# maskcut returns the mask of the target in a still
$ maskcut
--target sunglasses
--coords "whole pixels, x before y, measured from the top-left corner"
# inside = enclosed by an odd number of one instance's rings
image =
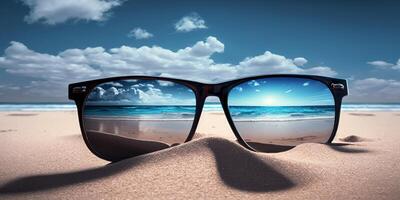
[[[339,121],[342,98],[348,94],[347,84],[346,80],[326,77],[305,75],[266,75],[239,79],[216,84],[206,84],[192,81],[161,77],[139,76],[131,76],[108,78],[69,84],[69,99],[74,100],[77,106],[81,131],[85,142],[92,153],[101,158],[110,161],[115,161],[156,151],[190,141],[194,136],[203,109],[208,113],[214,113],[219,111],[215,107],[221,105],[229,124],[239,143],[246,148],[253,151],[266,152],[273,147],[292,147],[304,143],[330,143],[335,136]],[[204,103],[207,96],[217,96],[221,103]]]

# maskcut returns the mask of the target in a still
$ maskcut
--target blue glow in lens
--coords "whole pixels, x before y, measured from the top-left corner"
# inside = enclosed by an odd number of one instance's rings
[[[238,85],[233,88],[230,93],[228,99],[229,110],[235,126],[243,139],[251,146],[256,149],[261,149],[264,144],[292,146],[307,142],[324,143],[328,141],[333,131],[335,116],[335,105],[333,96],[329,88],[324,84],[315,80],[299,78],[284,78],[276,77],[274,78],[268,78],[252,80]]]

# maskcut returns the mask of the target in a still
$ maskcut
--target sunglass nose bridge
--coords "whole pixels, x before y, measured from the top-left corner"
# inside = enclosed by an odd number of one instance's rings
[[[222,88],[221,85],[213,84],[207,84],[209,85],[205,85],[205,96],[220,96]]]

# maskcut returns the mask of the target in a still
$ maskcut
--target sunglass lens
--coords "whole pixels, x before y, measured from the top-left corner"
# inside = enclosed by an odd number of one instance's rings
[[[272,146],[293,146],[307,142],[324,143],[328,141],[333,131],[335,119],[335,103],[333,95],[327,85],[319,81],[310,79],[290,77],[272,77],[247,81],[236,86],[230,91],[228,98],[229,111],[237,131],[246,143],[253,148],[259,151],[267,151]]]
[[[114,161],[159,150],[182,143],[187,139],[193,124],[196,108],[196,97],[194,91],[188,87],[182,84],[174,82],[162,80],[136,79],[126,79],[99,84],[88,95],[83,108],[83,125],[87,142],[92,150],[99,156],[108,160]]]

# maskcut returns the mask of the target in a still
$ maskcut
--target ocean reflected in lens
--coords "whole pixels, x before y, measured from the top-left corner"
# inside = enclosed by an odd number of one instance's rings
[[[88,96],[83,109],[83,123],[87,139],[94,151],[106,157],[115,158],[124,158],[151,152],[155,151],[179,144],[184,142],[189,135],[194,119],[196,107],[196,100],[194,92],[186,86],[169,81],[153,80],[130,79],[104,83],[95,87]]]
[[[319,81],[308,79],[289,77],[272,77],[268,78],[258,79],[245,82],[234,87],[229,94],[228,101],[229,110],[235,126],[241,137],[254,149],[262,151],[264,145],[270,145],[293,146],[303,143],[311,142],[318,143],[324,143],[328,141],[333,131],[335,116],[335,105],[333,95],[327,86]]]

